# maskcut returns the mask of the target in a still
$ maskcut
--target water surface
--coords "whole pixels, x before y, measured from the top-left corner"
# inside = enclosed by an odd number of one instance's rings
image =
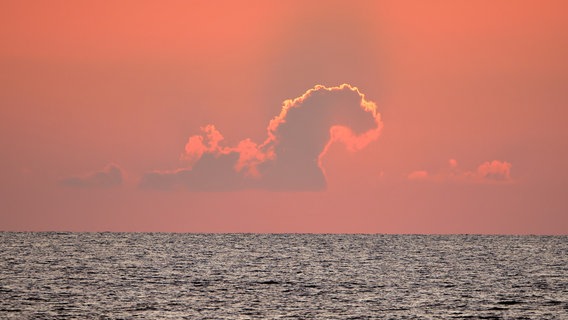
[[[568,237],[526,236],[484,236],[466,235],[444,236],[397,235],[213,234],[122,233],[4,233],[0,234],[0,319],[356,319],[568,319]]]

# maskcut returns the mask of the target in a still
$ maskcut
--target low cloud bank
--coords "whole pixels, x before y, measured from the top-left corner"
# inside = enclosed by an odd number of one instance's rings
[[[123,171],[118,165],[114,164],[110,164],[101,170],[86,174],[85,175],[68,177],[60,180],[59,183],[63,186],[77,188],[105,188],[116,187],[122,185],[123,181]]]
[[[511,173],[512,164],[508,162],[499,160],[487,161],[479,165],[475,171],[462,171],[459,167],[457,161],[454,159],[449,159],[448,163],[448,167],[435,173],[431,173],[425,170],[419,170],[411,172],[407,176],[408,180],[422,180],[445,181],[460,181],[480,183],[491,183],[512,182]]]

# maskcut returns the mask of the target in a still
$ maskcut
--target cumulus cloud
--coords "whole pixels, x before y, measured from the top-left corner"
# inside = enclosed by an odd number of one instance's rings
[[[62,179],[59,181],[61,185],[69,187],[88,188],[108,188],[118,186],[122,184],[123,180],[123,172],[121,168],[115,164],[110,164],[106,166],[106,167],[99,171],[94,172],[79,176],[75,176]]]
[[[173,171],[156,171],[145,174],[140,186],[165,189],[176,187],[183,187],[196,191],[219,191],[255,188],[278,190],[323,190],[326,186],[325,172],[322,166],[322,159],[331,145],[337,142],[344,144],[349,151],[360,150],[379,137],[383,125],[375,103],[366,99],[359,89],[347,84],[334,87],[315,86],[299,97],[285,101],[279,114],[270,121],[267,128],[267,138],[261,144],[248,139],[243,140],[234,146],[227,146],[224,142],[224,137],[213,124],[201,128],[202,134],[189,137],[181,158],[186,167]]]
[[[433,173],[423,170],[414,171],[407,175],[408,180],[451,181],[461,181],[479,183],[509,182],[513,181],[510,172],[512,164],[508,162],[499,160],[487,161],[479,165],[475,171],[462,171],[459,167],[457,161],[454,159],[449,159],[448,163],[448,167]]]

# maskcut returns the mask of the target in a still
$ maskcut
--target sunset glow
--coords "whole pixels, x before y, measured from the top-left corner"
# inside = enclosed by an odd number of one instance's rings
[[[568,210],[565,187],[568,174],[563,168],[568,162],[568,129],[564,123],[568,113],[568,38],[567,1],[363,1],[350,2],[261,1],[50,1],[6,0],[0,6],[0,230],[235,232],[568,234]]]

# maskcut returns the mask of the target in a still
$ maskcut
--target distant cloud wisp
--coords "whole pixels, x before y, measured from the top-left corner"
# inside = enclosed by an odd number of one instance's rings
[[[62,179],[59,181],[60,185],[68,187],[87,188],[107,188],[119,186],[123,183],[123,171],[118,165],[114,164],[110,164],[101,170],[84,175],[80,176],[75,176]]]
[[[456,159],[449,159],[448,163],[449,167],[432,174],[425,170],[417,170],[412,172],[407,175],[407,180],[419,180],[442,181],[461,181],[477,183],[495,183],[512,182],[513,180],[510,173],[512,164],[508,162],[499,160],[487,161],[479,165],[475,171],[462,171],[458,166]]]
[[[335,87],[315,86],[297,98],[284,101],[280,114],[270,121],[267,128],[267,139],[259,144],[249,139],[242,140],[235,146],[225,146],[224,137],[213,124],[201,128],[203,134],[191,136],[185,146],[181,159],[185,164],[184,168],[173,171],[155,171],[146,173],[141,180],[141,187],[165,189],[182,186],[195,191],[223,191],[254,188],[275,190],[308,191],[322,190],[326,188],[326,179],[321,160],[334,142],[342,142],[350,152],[360,150],[379,137],[383,126],[376,104],[366,99],[359,89],[348,84],[344,84]]]

